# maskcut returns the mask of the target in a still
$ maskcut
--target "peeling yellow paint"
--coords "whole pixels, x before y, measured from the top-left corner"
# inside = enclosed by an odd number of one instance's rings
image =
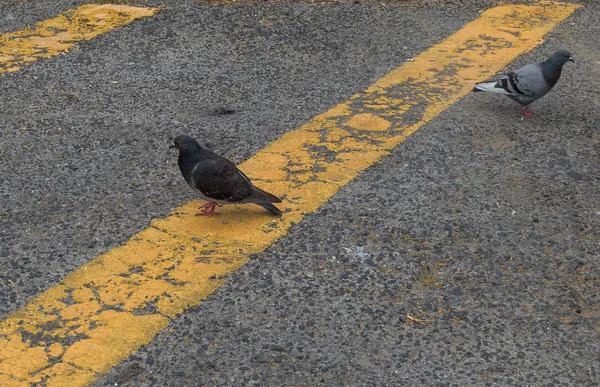
[[[64,350],[64,347],[59,343],[58,342],[51,344],[48,348],[48,355],[51,357],[57,357],[63,354]]]
[[[33,28],[29,27],[19,31],[0,35],[0,75],[17,70],[27,63],[33,62],[40,58],[49,58],[69,50],[79,41],[88,40],[113,29],[130,23],[136,19],[153,15],[159,8],[147,8],[113,4],[95,5],[88,4],[66,12],[56,17],[39,23]]]
[[[159,314],[151,314],[139,316],[129,312],[121,312],[113,310],[106,310],[91,318],[96,322],[96,327],[88,331],[87,337],[69,346],[62,358],[66,363],[97,372],[107,372],[114,365],[125,359],[131,353],[141,346],[150,342],[155,333],[167,327],[169,319]]]
[[[385,131],[391,126],[391,122],[382,118],[377,116],[370,113],[364,113],[362,114],[358,114],[351,117],[346,124],[351,127],[359,130],[376,131]]]
[[[22,336],[14,333],[1,351],[6,355],[2,356],[0,364],[0,374],[7,374],[19,379],[26,379],[33,374],[49,365],[48,358],[45,352],[45,348],[40,346],[30,347],[30,342],[22,340]]]
[[[96,301],[89,301],[87,302],[79,303],[72,305],[66,307],[60,310],[60,315],[61,319],[68,320],[76,319],[81,316],[94,314],[95,312],[100,310],[101,308],[100,304]]]
[[[345,103],[341,103],[331,109],[330,110],[315,117],[312,122],[319,122],[322,120],[333,117],[346,116],[350,116],[352,112],[348,105]]]
[[[85,386],[95,381],[97,377],[95,373],[88,370],[82,369],[66,363],[57,363],[52,366],[42,371],[39,375],[39,380],[46,378],[46,387]]]
[[[0,375],[0,386],[21,387],[30,387],[30,382],[24,380],[16,379],[13,375],[1,374]]]
[[[124,359],[168,325],[170,319],[199,303],[225,282],[226,276],[246,263],[251,255],[263,250],[287,232],[289,227],[320,206],[362,171],[386,155],[421,126],[470,91],[476,81],[483,80],[502,69],[515,57],[539,44],[543,36],[578,7],[574,5],[552,5],[546,6],[504,5],[484,11],[481,16],[453,35],[391,72],[367,89],[264,148],[240,167],[264,189],[284,197],[282,219],[273,218],[256,205],[225,206],[220,217],[195,217],[199,202],[190,202],[174,210],[168,218],[153,221],[150,227],[134,236],[126,245],[112,250],[88,263],[0,323],[0,386],[23,386],[43,380],[49,386],[82,386],[94,381],[99,373],[105,372]],[[72,15],[64,15],[61,24],[72,20]]]
[[[90,288],[78,288],[80,289],[75,289],[71,294],[71,296],[75,302],[79,303],[83,303],[83,302],[95,300],[95,296],[93,292]]]

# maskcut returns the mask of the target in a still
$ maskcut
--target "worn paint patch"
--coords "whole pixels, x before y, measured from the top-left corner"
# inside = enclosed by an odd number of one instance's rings
[[[96,5],[87,4],[66,12],[54,18],[40,22],[34,28],[28,27],[19,31],[0,35],[0,74],[16,71],[24,65],[42,58],[49,58],[68,51],[79,41],[88,40],[116,28],[130,23],[136,19],[153,15],[159,9],[110,4]]]
[[[361,113],[363,114],[358,114],[351,117],[346,124],[347,125],[355,129],[361,130],[380,131],[385,131],[391,126],[391,122],[374,115],[370,113]]]
[[[240,166],[260,187],[284,197],[282,219],[274,218],[256,205],[223,207],[221,216],[210,218],[194,216],[198,202],[191,202],[178,208],[167,218],[153,221],[150,227],[136,235],[125,245],[100,256],[65,278],[62,283],[46,291],[0,324],[0,385],[17,386],[43,381],[48,385],[82,386],[95,380],[96,376],[121,361],[167,326],[170,320],[205,298],[224,283],[226,276],[246,263],[249,255],[262,251],[287,232],[290,226],[321,206],[344,185],[404,141],[412,133],[471,90],[475,82],[489,77],[506,66],[515,57],[540,43],[542,37],[578,7],[573,5],[553,5],[541,6],[506,5],[490,9],[456,33],[385,76],[370,87],[266,147]]]

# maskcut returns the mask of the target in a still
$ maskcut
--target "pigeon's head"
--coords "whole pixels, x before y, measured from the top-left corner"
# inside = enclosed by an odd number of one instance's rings
[[[177,148],[181,152],[192,152],[199,151],[201,148],[198,142],[193,138],[189,136],[185,135],[178,135],[174,140],[174,145],[171,145],[170,148]]]
[[[563,65],[568,61],[574,62],[574,61],[570,52],[566,50],[558,50],[552,55],[551,59],[555,62],[562,66]]]

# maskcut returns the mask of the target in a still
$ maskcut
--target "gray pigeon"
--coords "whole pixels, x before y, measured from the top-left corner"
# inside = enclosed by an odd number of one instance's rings
[[[256,203],[279,217],[283,213],[271,203],[281,203],[279,198],[256,187],[251,183],[250,179],[231,162],[225,158],[201,147],[195,139],[186,135],[179,135],[174,140],[174,144],[169,147],[179,149],[178,164],[184,178],[193,190],[197,192],[202,199],[210,202],[200,207],[204,211],[195,215],[202,216],[208,216],[219,215],[215,211],[215,207],[225,204],[240,203]]]
[[[487,82],[477,83],[473,90],[474,92],[485,91],[506,95],[523,106],[522,113],[527,117],[532,117],[535,115],[528,110],[528,106],[533,102],[542,97],[550,91],[560,78],[562,67],[568,61],[574,62],[570,52],[566,50],[558,50],[546,61],[539,63],[526,65],[518,69],[503,76],[498,80]]]

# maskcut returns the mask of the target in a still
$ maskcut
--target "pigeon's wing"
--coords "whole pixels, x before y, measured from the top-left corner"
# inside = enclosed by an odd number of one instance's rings
[[[216,200],[232,202],[237,202],[253,194],[253,186],[249,180],[234,164],[223,158],[219,157],[211,157],[198,162],[192,171],[193,187],[197,189],[200,193],[208,198]]]
[[[540,96],[548,92],[549,88],[543,76],[541,68],[539,64],[529,64],[504,77],[499,80],[503,88],[511,90],[511,94],[532,97]]]
[[[523,85],[518,73],[514,72],[510,72],[500,78],[494,86],[495,89],[499,89],[498,92],[512,96],[532,96],[532,93]]]
[[[473,91],[485,91],[503,94],[524,105],[526,105],[545,95],[550,89],[543,76],[541,68],[539,64],[531,64],[522,67],[515,71],[505,75],[496,81],[477,83]]]

